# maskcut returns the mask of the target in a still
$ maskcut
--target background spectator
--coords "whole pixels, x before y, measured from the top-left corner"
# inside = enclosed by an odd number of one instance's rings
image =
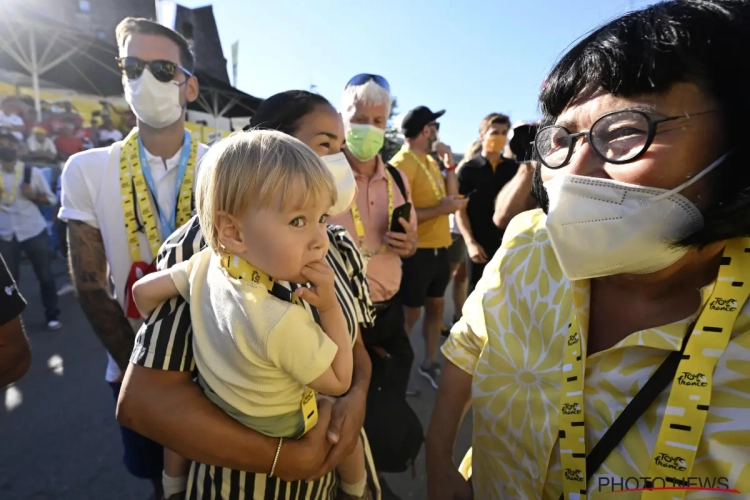
[[[41,158],[53,160],[57,157],[57,149],[52,139],[48,137],[47,132],[43,127],[38,126],[33,128],[32,133],[27,141],[27,145],[29,153],[36,158]]]
[[[84,149],[83,141],[73,134],[74,129],[72,125],[67,124],[61,128],[60,133],[56,139],[55,143],[58,151],[59,157],[63,160],[65,160],[73,154],[83,151]]]
[[[121,141],[123,138],[123,133],[117,130],[114,126],[112,121],[110,117],[106,116],[103,119],[103,123],[101,128],[99,131],[99,141],[103,144],[101,145],[110,144],[113,142]]]
[[[13,105],[11,98],[8,98],[3,101],[0,113],[0,127],[10,130],[19,141],[23,141],[24,139],[25,124],[23,119]]]
[[[57,117],[64,122],[68,124],[72,125],[76,128],[80,128],[83,124],[83,120],[80,114],[76,111],[74,111],[73,106],[71,102],[63,102],[63,111],[57,113]]]
[[[50,330],[60,329],[57,289],[51,267],[47,224],[40,210],[41,206],[55,205],[57,201],[40,169],[25,166],[18,158],[19,142],[12,133],[0,134],[0,174],[3,178],[2,207],[0,211],[0,253],[6,261],[13,277],[17,281],[20,274],[20,264],[22,252],[27,256],[39,283],[40,294],[45,311],[47,325]]]

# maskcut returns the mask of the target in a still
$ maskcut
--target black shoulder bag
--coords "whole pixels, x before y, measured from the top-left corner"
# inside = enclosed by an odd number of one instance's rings
[[[646,411],[656,399],[673,380],[689,339],[697,322],[693,322],[688,328],[680,350],[671,352],[665,360],[621,413],[586,457],[586,485],[608,456],[621,441],[630,429]],[[560,500],[564,500],[564,493],[560,495]]]

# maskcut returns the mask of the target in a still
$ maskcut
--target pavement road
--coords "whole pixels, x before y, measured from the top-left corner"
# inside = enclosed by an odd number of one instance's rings
[[[46,331],[37,283],[29,265],[22,265],[19,287],[29,303],[23,317],[33,352],[33,362],[29,373],[15,385],[0,391],[0,500],[146,500],[150,494],[150,485],[129,475],[122,464],[120,435],[114,416],[114,400],[110,389],[104,380],[106,353],[86,321],[74,294],[60,296],[63,328],[55,332]],[[412,374],[412,388],[420,391],[420,396],[408,398],[426,429],[437,392],[415,370],[423,352],[420,321],[412,338],[416,359]],[[413,479],[410,472],[387,476],[388,485],[403,499],[426,499],[426,480],[423,451],[417,463],[417,477]],[[470,417],[466,418],[456,446],[457,460],[469,447],[471,430]],[[58,259],[54,265],[60,288],[66,281],[64,263]],[[452,305],[447,305],[446,320],[452,313]]]

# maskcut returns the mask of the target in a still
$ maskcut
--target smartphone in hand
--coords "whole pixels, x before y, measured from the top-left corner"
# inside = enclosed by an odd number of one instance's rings
[[[390,232],[399,233],[405,233],[405,230],[399,222],[399,218],[402,218],[408,222],[410,219],[412,205],[408,202],[393,209],[391,220]]]

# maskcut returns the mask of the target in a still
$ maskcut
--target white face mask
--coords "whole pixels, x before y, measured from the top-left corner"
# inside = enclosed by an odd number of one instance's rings
[[[335,180],[337,191],[337,203],[330,209],[329,214],[335,216],[345,212],[350,208],[356,195],[357,189],[356,181],[352,170],[343,152],[322,157],[323,161],[329,169]]]
[[[674,242],[702,228],[703,218],[697,207],[679,193],[718,166],[726,158],[725,154],[690,180],[671,190],[633,185],[608,179],[562,174],[544,183],[549,203],[546,226],[550,241],[565,276],[571,281],[625,273],[644,274],[658,271],[670,266],[686,254],[688,248],[672,246]]]
[[[138,80],[127,80],[124,87],[125,99],[138,119],[142,122],[156,129],[161,129],[173,124],[183,116],[183,107],[180,103],[180,86],[174,82],[159,82],[151,73],[147,67]]]

